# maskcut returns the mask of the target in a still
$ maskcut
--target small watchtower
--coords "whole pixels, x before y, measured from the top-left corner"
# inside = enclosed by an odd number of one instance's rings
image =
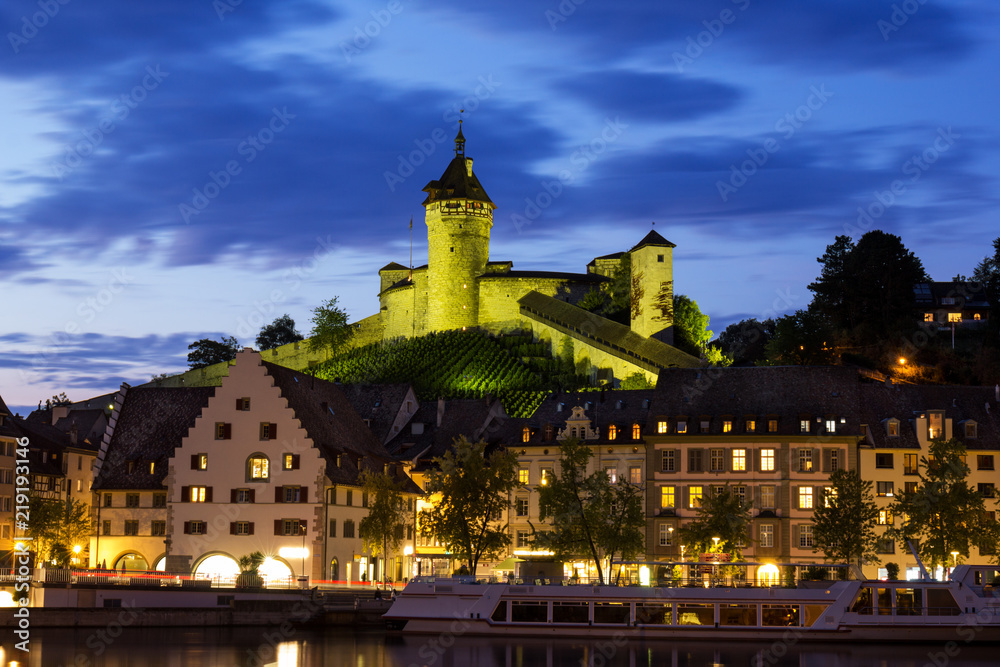
[[[654,337],[668,344],[673,344],[673,288],[672,251],[675,245],[661,236],[656,230],[652,230],[640,242],[629,251],[631,260],[631,328],[635,333],[647,337]]]

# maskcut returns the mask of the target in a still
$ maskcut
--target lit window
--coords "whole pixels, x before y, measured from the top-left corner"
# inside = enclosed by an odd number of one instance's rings
[[[825,419],[825,429],[826,433],[831,434],[836,433],[836,419]]]
[[[540,472],[540,482],[543,486],[548,484],[553,481],[554,477],[554,472],[553,468],[543,467]]]
[[[953,323],[962,323],[962,317],[961,313],[948,313],[948,322]]]
[[[732,432],[732,421],[730,420],[723,420],[723,433],[728,433]]]
[[[799,509],[813,509],[813,491],[812,487],[804,486],[799,488]]]
[[[773,433],[777,432],[778,428],[778,421],[775,419],[768,419],[768,432]]]
[[[824,507],[828,508],[833,506],[833,502],[837,495],[837,491],[832,487],[823,487],[823,501]]]
[[[667,433],[667,421],[658,421],[657,426],[657,433],[662,434]]]
[[[525,442],[529,442],[531,433],[530,428],[531,427],[524,427],[522,433],[522,441]]]
[[[878,525],[891,525],[894,523],[894,519],[893,515],[891,511],[887,509],[879,510],[877,521]]]
[[[799,472],[810,472],[813,470],[812,449],[806,448],[799,448]]]
[[[672,486],[665,486],[661,488],[661,504],[660,502],[661,509],[675,509],[675,488]]]
[[[206,502],[207,487],[202,486],[193,486],[189,488],[189,502]]]
[[[637,485],[642,483],[642,470],[640,466],[631,466],[629,469],[629,483]]]
[[[742,472],[746,471],[746,449],[734,449],[732,452],[732,470],[735,472]]]
[[[899,433],[899,425],[898,421],[890,420],[887,424],[887,432],[888,436],[893,437],[898,437]]]
[[[925,312],[923,321],[927,323],[933,323],[935,320],[934,313],[930,312]]]
[[[685,434],[687,431],[687,425],[686,421],[681,420],[677,422],[677,434]]]
[[[283,470],[292,470],[298,468],[298,456],[290,453],[286,453],[282,455],[282,466]]]
[[[529,485],[529,469],[525,468],[520,468],[518,472],[518,480],[521,485]]]
[[[605,466],[604,470],[608,477],[611,483],[617,483],[617,466]]]
[[[800,419],[800,433],[810,433],[810,421],[807,419]]]
[[[752,433],[756,431],[756,420],[746,420],[746,432]]]
[[[207,470],[207,454],[202,453],[200,454],[196,454],[192,456],[192,469],[197,470]]]
[[[877,497],[893,497],[894,493],[894,483],[891,481],[878,481],[876,484]]]
[[[775,470],[775,449],[760,449],[761,465],[761,471],[770,472]]]
[[[759,545],[764,548],[772,548],[774,545],[774,526],[771,524],[762,524],[759,528]]]
[[[693,509],[700,508],[702,504],[702,500],[703,490],[701,486],[692,486],[689,490],[689,508]]]
[[[608,429],[608,440],[615,440],[618,434],[618,430],[616,425],[611,425]]]
[[[632,424],[632,437],[635,441],[641,439],[641,426],[637,423]]]
[[[269,459],[263,454],[257,453],[250,456],[247,463],[247,481],[255,481],[261,482],[269,480]]]

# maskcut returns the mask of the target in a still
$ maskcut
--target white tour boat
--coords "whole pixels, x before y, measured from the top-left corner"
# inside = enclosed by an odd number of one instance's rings
[[[582,585],[525,585],[478,583],[465,579],[414,580],[404,588],[384,617],[390,629],[406,633],[468,635],[508,635],[546,637],[594,636],[643,638],[761,640],[795,637],[796,641],[834,641],[844,638],[863,641],[948,642],[962,643],[1000,641],[1000,593],[994,595],[992,583],[998,573],[994,566],[959,565],[948,581],[828,581],[814,587],[747,586],[633,587]]]

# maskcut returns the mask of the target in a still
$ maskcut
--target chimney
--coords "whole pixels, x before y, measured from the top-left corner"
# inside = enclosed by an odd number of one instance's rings
[[[443,397],[439,397],[438,401],[437,410],[437,415],[436,422],[438,427],[440,427],[442,423],[445,410],[445,400]]]
[[[1000,403],[1000,384],[995,385],[995,400]]]

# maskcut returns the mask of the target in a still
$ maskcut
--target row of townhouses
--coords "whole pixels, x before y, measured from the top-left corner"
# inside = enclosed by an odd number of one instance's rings
[[[756,562],[824,562],[814,549],[812,515],[833,470],[855,469],[872,482],[885,529],[900,520],[887,510],[895,494],[918,483],[919,462],[933,438],[958,438],[967,446],[971,485],[989,499],[994,498],[1000,449],[1000,388],[904,385],[881,381],[847,367],[785,367],[664,370],[655,390],[553,394],[527,419],[507,418],[498,399],[418,401],[410,386],[344,386],[271,364],[249,349],[238,354],[221,386],[213,388],[122,387],[116,396],[97,399],[111,409],[47,410],[21,421],[0,406],[0,547],[12,548],[13,516],[8,505],[14,489],[2,472],[13,468],[13,442],[27,434],[32,444],[33,490],[56,497],[71,497],[91,504],[95,531],[87,548],[90,566],[232,576],[239,557],[259,550],[268,556],[265,575],[339,581],[401,580],[419,574],[445,574],[458,565],[442,543],[420,534],[416,516],[429,500],[420,490],[433,463],[460,435],[518,452],[520,486],[509,499],[510,556],[545,560],[531,549],[531,531],[539,525],[537,489],[557,470],[561,441],[575,437],[593,446],[592,466],[615,479],[643,485],[647,525],[645,561],[675,562],[695,558],[676,537],[684,522],[696,516],[702,498],[728,483],[752,505],[752,525],[744,556]],[[382,560],[369,558],[358,531],[368,503],[359,478],[364,470],[391,473],[402,486],[410,519],[399,551]],[[884,537],[879,545],[883,562],[894,561],[913,576],[917,563],[905,547]],[[587,568],[582,562],[566,564],[566,572]],[[973,562],[992,555],[972,553]]]

